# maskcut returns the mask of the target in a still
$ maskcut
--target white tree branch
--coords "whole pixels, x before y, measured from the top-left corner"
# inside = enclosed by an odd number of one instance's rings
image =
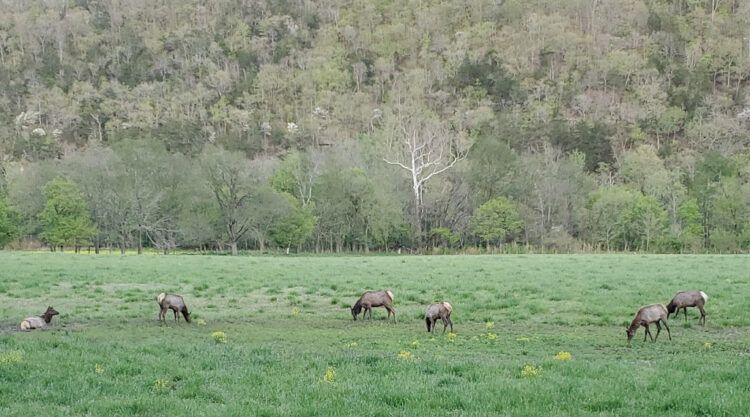
[[[410,168],[399,162],[393,162],[386,160],[388,159],[383,158],[384,162],[385,162],[391,165],[396,165],[401,167],[406,170],[411,172],[412,170],[412,168]]]

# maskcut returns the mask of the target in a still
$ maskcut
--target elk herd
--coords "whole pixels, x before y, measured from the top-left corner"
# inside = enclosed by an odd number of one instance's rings
[[[687,307],[696,307],[700,313],[699,324],[705,327],[705,314],[704,306],[709,297],[702,291],[679,291],[667,305],[661,304],[654,304],[645,306],[639,309],[626,332],[629,347],[638,327],[645,327],[644,342],[648,336],[655,342],[661,332],[662,324],[666,330],[670,341],[671,335],[667,322],[671,314],[677,315],[682,308],[687,323]],[[372,319],[372,307],[384,307],[388,314],[387,320],[392,316],[396,323],[396,311],[393,305],[394,297],[392,290],[387,289],[379,291],[367,291],[359,298],[351,308],[351,313],[354,321],[361,313],[363,320],[369,312],[369,318]],[[166,315],[168,310],[172,310],[175,322],[179,321],[180,313],[189,324],[191,317],[183,297],[175,294],[160,293],[156,298],[159,308],[159,322],[166,322]],[[451,318],[453,308],[450,303],[444,301],[428,305],[425,312],[424,316],[428,332],[433,332],[438,319],[443,323],[443,334],[448,326],[453,333],[453,324]],[[45,328],[51,323],[52,317],[59,314],[51,305],[41,316],[33,316],[25,318],[19,325],[20,330],[26,331]],[[655,324],[657,331],[655,337],[650,333],[650,324]]]

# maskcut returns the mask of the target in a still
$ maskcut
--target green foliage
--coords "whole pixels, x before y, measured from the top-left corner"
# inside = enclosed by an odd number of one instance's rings
[[[649,251],[651,243],[661,237],[665,229],[667,221],[667,215],[665,210],[654,197],[648,196],[640,196],[632,207],[621,215],[620,219],[625,230],[626,241],[627,247],[638,248]]]
[[[502,136],[488,134],[479,136],[474,143],[468,157],[470,164],[467,177],[474,197],[480,202],[486,201],[497,195],[503,195],[513,190],[513,175],[518,169],[518,157]],[[508,131],[508,136],[514,133]]]
[[[269,232],[270,238],[279,246],[288,250],[292,247],[300,246],[310,235],[315,225],[316,219],[310,211],[300,206],[293,196],[286,194],[288,202],[288,211],[285,217],[279,220],[276,224],[272,226]]]
[[[458,243],[460,239],[459,235],[453,233],[449,228],[443,227],[438,227],[430,229],[430,234],[433,239],[441,246],[453,247]]]
[[[458,69],[452,81],[457,88],[480,87],[490,96],[493,102],[498,108],[507,105],[509,101],[521,99],[521,93],[518,85],[518,81],[507,74],[502,63],[497,61],[494,57],[489,56],[478,62],[471,62],[466,56]]]
[[[44,195],[46,199],[46,204],[39,216],[43,227],[43,231],[40,237],[46,242],[53,247],[66,245],[79,247],[90,243],[90,239],[96,234],[96,229],[91,221],[86,201],[74,182],[60,178],[56,178],[45,185],[44,190]]]
[[[628,221],[629,214],[640,197],[638,193],[627,187],[618,187],[601,188],[591,194],[587,209],[589,214],[587,226],[595,243],[604,245],[604,249],[625,249],[627,242],[627,236],[630,225]]]
[[[679,225],[683,232],[681,238],[683,248],[695,251],[701,248],[703,241],[703,234],[702,217],[700,212],[700,208],[695,198],[690,198],[682,203],[679,208]]]
[[[502,243],[523,229],[523,223],[513,202],[505,197],[497,197],[481,205],[477,210],[472,219],[472,225],[474,233],[487,243],[488,247],[492,243]]]
[[[0,192],[0,248],[18,238],[20,234],[19,220],[20,220],[17,212],[8,206],[6,196]]]
[[[612,163],[614,159],[613,152],[610,143],[607,139],[611,134],[611,129],[604,123],[597,121],[592,123],[582,121],[577,123],[571,128],[566,121],[557,120],[550,124],[549,134],[552,139],[552,143],[560,148],[562,151],[567,153],[577,151],[582,152],[585,156],[585,166],[587,170],[594,171],[600,163]]]

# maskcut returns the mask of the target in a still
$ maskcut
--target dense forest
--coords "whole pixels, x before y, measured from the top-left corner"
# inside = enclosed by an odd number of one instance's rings
[[[127,248],[314,251],[459,250],[505,248],[566,251],[611,250],[666,252],[735,252],[750,249],[750,2],[736,0],[513,0],[0,0],[0,243],[18,248],[43,244],[52,247]]]

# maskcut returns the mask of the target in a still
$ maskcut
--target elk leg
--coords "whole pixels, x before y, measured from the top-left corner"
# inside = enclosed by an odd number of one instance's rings
[[[388,318],[390,318],[390,314],[392,313],[393,314],[394,322],[397,322],[396,313],[395,308],[394,308],[391,306],[386,306],[386,310],[387,309],[389,313]],[[434,327],[434,320],[433,322],[433,329]]]
[[[159,314],[159,320],[164,322],[166,321],[165,317],[166,315],[166,311],[167,309],[162,307]]]
[[[449,316],[447,319],[451,329],[450,331],[451,333],[455,332],[453,330],[453,325],[452,321]]]
[[[699,305],[698,308],[700,312],[701,316],[699,320],[699,322],[700,324],[702,320],[702,326],[705,326],[705,318],[706,316],[705,311],[703,307]]]
[[[685,321],[687,324],[687,307],[683,307],[684,317],[685,317]]]
[[[644,343],[646,340],[646,336],[650,337],[653,342],[654,340],[653,335],[651,333],[648,325],[644,325],[646,329],[646,335],[644,337]]]
[[[656,338],[657,340],[661,330],[661,326],[659,321],[658,321],[655,323],[657,327],[657,333],[655,338],[654,340],[655,342]]]
[[[446,318],[442,318],[443,326],[444,324],[443,334],[445,334],[446,330],[448,324]]]
[[[668,333],[669,339],[671,342],[671,335],[670,330],[667,324],[666,320],[662,320],[663,323]]]
[[[174,315],[174,321],[177,322],[178,322],[177,310],[172,310]]]

